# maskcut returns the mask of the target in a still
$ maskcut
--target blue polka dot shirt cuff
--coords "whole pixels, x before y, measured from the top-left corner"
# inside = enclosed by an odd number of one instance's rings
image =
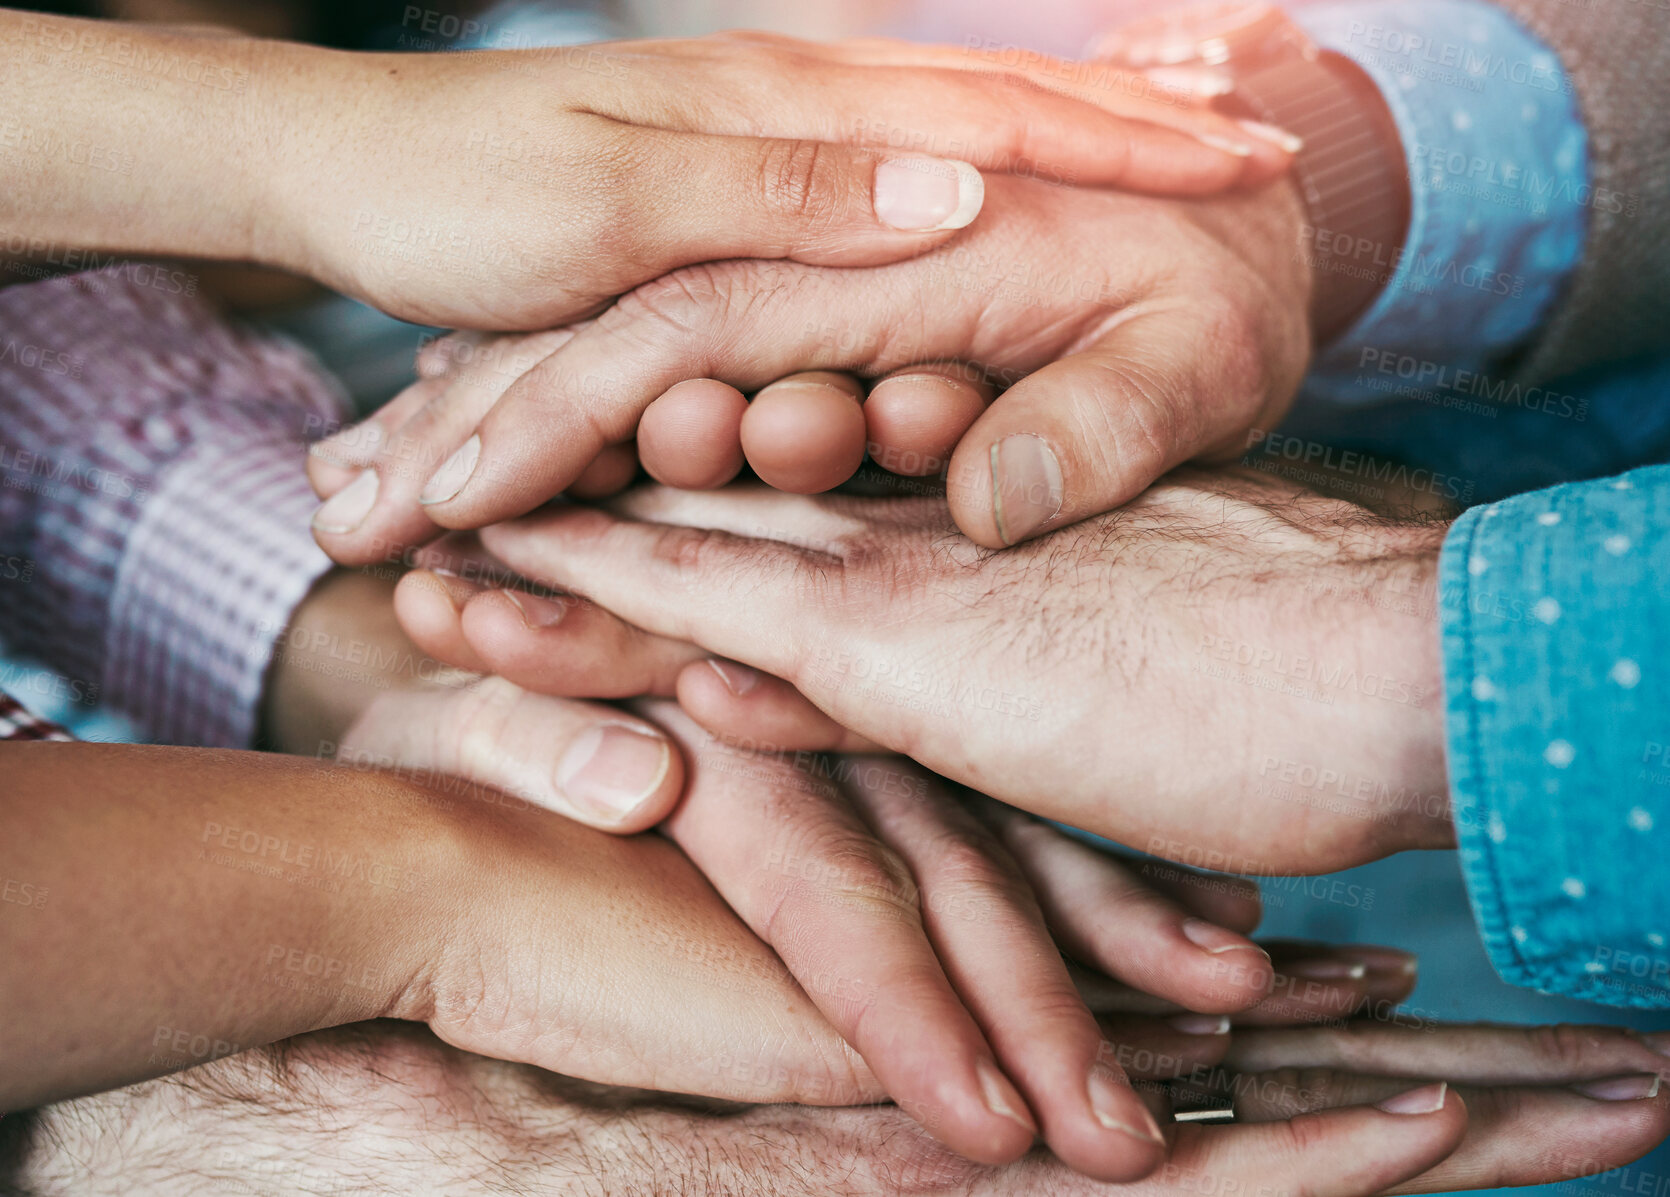
[[[1581,257],[1590,191],[1585,130],[1569,78],[1555,53],[1500,8],[1473,0],[1402,0],[1368,3],[1339,0],[1296,8],[1295,16],[1323,47],[1353,59],[1378,83],[1403,138],[1411,186],[1412,219],[1403,253],[1363,265],[1388,279],[1377,302],[1317,360],[1305,390],[1313,398],[1349,403],[1397,399],[1401,388],[1431,385],[1437,370],[1478,370],[1522,344],[1545,322],[1566,278]]]
[[[1494,966],[1511,983],[1618,1006],[1670,1008],[1670,736],[1670,466],[1653,466],[1607,480],[1556,487],[1470,510],[1454,526],[1442,552],[1440,587],[1450,778],[1462,863],[1477,917]]]

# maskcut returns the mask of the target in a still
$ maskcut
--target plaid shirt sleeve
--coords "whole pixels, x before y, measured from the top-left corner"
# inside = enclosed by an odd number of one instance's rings
[[[59,726],[36,716],[4,692],[0,692],[0,741],[69,741],[74,738]]]
[[[294,608],[330,563],[312,540],[308,522],[316,503],[304,476],[306,443],[344,417],[346,405],[340,390],[302,349],[228,323],[198,297],[183,272],[127,262],[106,270],[0,290],[0,637],[59,671],[77,691],[101,699],[133,717],[158,741],[241,748],[253,742],[261,690],[273,647]]]

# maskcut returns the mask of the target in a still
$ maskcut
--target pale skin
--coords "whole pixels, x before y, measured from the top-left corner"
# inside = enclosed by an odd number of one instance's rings
[[[429,649],[532,686],[587,694],[585,674],[564,669],[599,637],[617,645],[633,666],[613,676],[676,693],[688,712],[718,734],[800,748],[880,744],[1019,807],[1176,859],[1253,873],[1324,872],[1411,848],[1453,844],[1444,767],[1440,665],[1431,605],[1443,523],[1389,519],[1250,469],[1176,475],[1126,507],[1009,551],[986,551],[957,536],[943,500],[792,497],[755,487],[702,494],[647,487],[621,497],[614,512],[563,507],[485,532],[487,546],[521,573],[592,599],[558,622],[532,627],[491,590],[468,599],[454,635],[407,621]],[[739,661],[759,672],[728,676],[708,659]]]
[[[114,252],[258,262],[305,275],[406,319],[460,328],[546,328],[593,312],[617,294],[684,264],[740,256],[789,257],[828,264],[871,265],[907,258],[941,243],[978,216],[983,192],[975,170],[1045,162],[1087,183],[1200,195],[1273,177],[1289,160],[1278,141],[1192,107],[1189,96],[1061,95],[1010,73],[890,46],[834,46],[747,36],[467,54],[351,54],[203,29],[100,22],[0,11],[0,68],[10,150],[26,161],[0,203],[7,253],[72,270],[103,263]]]
[[[633,480],[639,456],[651,475],[688,489],[724,485],[746,461],[777,489],[816,492],[846,480],[867,452],[880,467],[905,475],[942,475],[955,524],[978,545],[1005,547],[1119,506],[1182,462],[1239,455],[1253,432],[1278,426],[1310,362],[1312,281],[1298,189],[1283,180],[1250,192],[1187,203],[993,176],[984,219],[950,244],[910,262],[863,272],[750,261],[706,265],[666,276],[630,293],[592,322],[527,337],[438,343],[420,363],[421,380],[366,423],[316,446],[309,473],[326,504],[314,524],[320,545],[347,564],[522,512],[567,488],[576,498],[608,494]]]

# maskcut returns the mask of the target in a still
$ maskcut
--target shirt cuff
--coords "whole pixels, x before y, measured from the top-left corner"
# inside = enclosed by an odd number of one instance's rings
[[[332,563],[312,539],[310,521],[318,502],[305,477],[305,442],[298,440],[256,440],[234,446],[210,443],[194,448],[168,466],[130,534],[117,573],[111,605],[106,671],[106,699],[141,718],[155,738],[173,744],[242,748],[254,743],[268,664],[294,610]]]
[[[1474,0],[1403,0],[1369,3],[1343,1],[1298,7],[1294,16],[1323,48],[1350,58],[1379,85],[1403,139],[1411,189],[1411,222],[1405,247],[1394,259],[1361,263],[1388,278],[1376,303],[1316,362],[1306,387],[1309,396],[1335,402],[1362,403],[1409,397],[1409,392],[1493,384],[1477,372],[1524,342],[1543,323],[1582,252],[1590,195],[1586,133],[1569,80],[1556,54],[1496,6]]]
[[[1670,915],[1662,901],[1670,867],[1670,599],[1662,586],[1670,568],[1670,467],[1656,466],[1604,481],[1556,487],[1467,512],[1454,525],[1441,555],[1440,588],[1450,782],[1462,867],[1488,953],[1498,972],[1510,983],[1618,1006],[1670,1009]]]

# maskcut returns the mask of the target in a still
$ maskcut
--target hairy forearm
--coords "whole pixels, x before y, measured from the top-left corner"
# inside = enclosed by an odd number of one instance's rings
[[[436,924],[449,835],[418,786],[256,754],[110,745],[0,744],[8,795],[0,806],[0,876],[30,886],[31,903],[0,906],[0,1011],[0,1109],[12,1109],[131,1082],[302,1032],[393,1012],[430,959],[420,940]]]

